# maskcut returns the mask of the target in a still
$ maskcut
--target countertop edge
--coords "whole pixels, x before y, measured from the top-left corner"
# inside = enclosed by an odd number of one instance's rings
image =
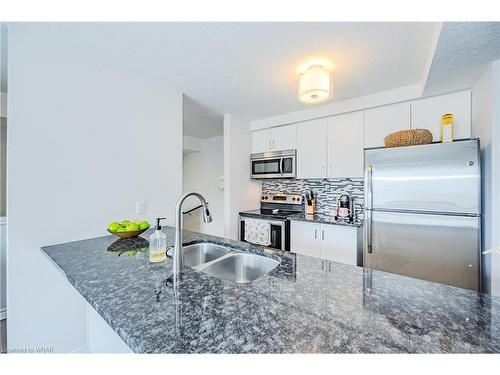
[[[325,224],[330,225],[334,225],[347,227],[358,228],[362,228],[364,224],[363,219],[358,222],[350,223],[348,222],[330,221],[330,219],[323,218],[319,217],[313,217],[309,218],[302,216],[295,216],[291,215],[293,216],[288,217],[288,220],[293,221],[300,221],[305,222]]]
[[[45,251],[43,246],[39,249],[50,262],[51,264],[55,266],[56,270],[60,272],[69,283],[74,287],[76,291],[98,314],[110,327],[131,350],[135,353],[141,353],[131,342],[130,338],[121,330],[117,329],[117,323],[107,316],[97,303],[88,297],[88,293],[86,293],[84,288],[78,284],[75,280],[68,276],[68,274],[54,261]]]

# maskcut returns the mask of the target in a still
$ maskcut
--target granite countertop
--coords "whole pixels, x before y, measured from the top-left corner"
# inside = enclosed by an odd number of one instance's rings
[[[189,268],[184,271],[175,286],[171,279],[172,262],[169,258],[161,264],[150,264],[146,253],[125,250],[145,246],[145,239],[123,241],[109,236],[46,247],[42,249],[79,292],[134,352],[181,353],[365,353],[500,352],[500,299],[458,288],[285,252],[266,250],[260,246],[184,231],[184,243],[207,241],[232,246],[242,250],[282,259],[282,263],[270,273],[249,284],[242,285],[218,279]],[[164,227],[170,245],[174,243],[174,228]],[[106,251],[109,246],[117,252]],[[147,238],[149,231],[142,235]]]
[[[359,219],[352,222],[336,220],[334,216],[326,214],[319,213],[311,214],[299,213],[287,217],[289,220],[293,220],[310,222],[319,223],[340,225],[354,227],[363,227],[363,221]]]
[[[363,220],[359,219],[351,223],[347,221],[342,221],[336,220],[334,216],[326,214],[321,213],[311,214],[298,213],[282,217],[285,218],[284,219],[309,222],[331,224],[353,227],[363,227]],[[253,217],[261,219],[276,219],[276,215],[270,214],[264,214],[259,210],[248,211],[240,212],[239,215],[245,217]]]

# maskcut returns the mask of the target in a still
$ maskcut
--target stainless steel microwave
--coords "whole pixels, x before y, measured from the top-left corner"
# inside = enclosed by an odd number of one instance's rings
[[[251,156],[251,178],[256,179],[285,178],[292,178],[296,177],[296,150],[286,150],[282,151],[277,151],[253,154]]]

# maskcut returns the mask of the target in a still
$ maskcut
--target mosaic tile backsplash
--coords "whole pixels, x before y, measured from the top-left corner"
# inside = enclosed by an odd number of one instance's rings
[[[363,204],[364,187],[362,178],[343,178],[341,179],[286,179],[273,179],[263,180],[262,189],[262,193],[276,193],[280,192],[290,194],[294,193],[299,194],[304,194],[311,190],[317,195],[317,212],[323,214],[331,215],[331,209],[336,207],[336,201],[339,196],[345,193],[355,198],[356,202]],[[362,218],[362,213],[358,206],[358,217]]]

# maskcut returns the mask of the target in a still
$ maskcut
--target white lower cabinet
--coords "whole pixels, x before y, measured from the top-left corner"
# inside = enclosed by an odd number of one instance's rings
[[[360,228],[331,224],[321,224],[299,221],[291,221],[291,251],[300,254],[317,257],[324,259],[346,264],[357,265],[361,265],[360,252],[360,232]]]
[[[357,265],[358,247],[358,228],[338,225],[321,224],[321,258],[347,264]]]
[[[297,221],[291,221],[291,251],[300,254],[317,257],[321,257],[321,245],[320,236],[321,226],[320,224]]]

